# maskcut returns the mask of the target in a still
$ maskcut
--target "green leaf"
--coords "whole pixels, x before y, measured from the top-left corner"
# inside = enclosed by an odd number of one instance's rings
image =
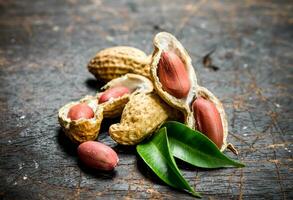
[[[177,166],[173,157],[170,152],[168,139],[167,136],[166,128],[161,128],[158,132],[153,135],[151,139],[145,142],[140,144],[136,147],[137,151],[140,156],[145,162],[153,171],[157,176],[167,184],[175,188],[189,191],[193,195],[200,198],[200,194],[194,191],[194,190],[188,183],[181,174]]]
[[[245,165],[229,158],[219,150],[215,144],[207,137],[203,134],[197,131],[191,129],[185,125],[181,123],[172,121],[166,123],[161,127],[166,127],[169,141],[170,149],[172,155],[186,162],[198,167],[205,168],[235,167],[244,167]]]

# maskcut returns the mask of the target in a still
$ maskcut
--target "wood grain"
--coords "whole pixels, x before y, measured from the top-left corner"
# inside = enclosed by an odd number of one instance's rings
[[[165,186],[144,164],[137,156],[134,148],[128,148],[116,145],[109,137],[107,132],[109,125],[114,121],[106,121],[98,140],[114,147],[120,158],[120,163],[114,172],[108,173],[87,169],[79,163],[76,154],[76,146],[71,144],[60,129],[57,119],[57,110],[67,102],[78,99],[87,94],[94,94],[100,86],[86,68],[88,61],[101,49],[117,45],[130,45],[141,49],[148,53],[152,52],[152,38],[158,31],[167,31],[175,34],[191,55],[200,83],[215,93],[223,102],[227,112],[230,132],[229,139],[238,149],[240,153],[238,158],[248,166],[242,169],[228,169],[208,170],[198,169],[179,163],[186,177],[206,199],[293,199],[292,153],[293,129],[292,73],[293,55],[292,51],[293,37],[293,7],[291,1],[214,1],[210,0],[200,1],[184,0],[180,1],[156,1],[72,0],[63,1],[53,0],[36,1],[8,0],[0,0],[0,169],[0,199],[179,199],[193,199],[189,195]],[[203,60],[209,52],[209,66],[217,66],[218,70],[204,66]],[[231,157],[236,158],[233,154],[227,153]]]

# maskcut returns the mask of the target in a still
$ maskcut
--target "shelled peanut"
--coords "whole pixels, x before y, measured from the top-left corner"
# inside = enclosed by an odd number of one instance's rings
[[[218,147],[219,148],[221,148],[223,143],[223,127],[219,112],[213,103],[201,97],[197,97],[192,104],[193,115],[196,123],[196,129],[203,133],[213,141]]]
[[[117,117],[121,115],[122,111],[129,100],[131,96],[135,95],[139,93],[149,93],[153,91],[153,85],[151,81],[147,78],[143,76],[129,73],[125,75],[118,78],[112,80],[102,87],[102,92],[97,93],[96,97],[103,108],[104,112],[104,118],[112,118]]]
[[[177,98],[184,98],[187,96],[190,89],[190,83],[187,70],[185,68],[184,64],[178,56],[174,52],[170,51],[165,51],[161,53],[161,58],[158,65],[158,76],[160,81],[162,85],[163,90],[164,90],[170,94]]]
[[[77,120],[82,118],[86,119],[90,119],[94,117],[94,112],[92,108],[85,103],[80,103],[73,106],[72,106],[69,110],[67,117],[71,119],[72,120]]]
[[[98,100],[99,102],[99,104],[106,102],[110,100],[118,98],[126,94],[129,94],[130,92],[129,88],[128,88],[124,86],[116,86],[114,87],[113,87],[109,89],[108,89],[102,93]]]
[[[79,159],[88,167],[100,170],[109,171],[114,169],[117,165],[119,161],[119,159],[115,151],[110,147],[102,143],[94,141],[88,141],[79,145],[77,150]]]

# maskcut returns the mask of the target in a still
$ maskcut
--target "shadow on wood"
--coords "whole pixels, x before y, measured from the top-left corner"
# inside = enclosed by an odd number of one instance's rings
[[[114,177],[118,174],[117,173],[115,169],[111,171],[106,171],[90,168],[86,166],[85,166],[79,159],[77,164],[81,171],[88,175],[89,175],[97,179],[103,179],[103,180],[107,179],[111,179],[116,178]]]
[[[130,155],[135,155],[136,153],[136,146],[126,146],[117,144],[113,149],[119,154]]]
[[[100,88],[105,84],[93,78],[90,78],[85,81],[85,86],[89,89],[96,92],[100,91]]]
[[[67,154],[72,157],[77,157],[77,150],[76,150],[78,146],[78,145],[72,142],[65,134],[61,128],[59,128],[58,131],[58,135],[57,137],[58,143],[61,149]]]

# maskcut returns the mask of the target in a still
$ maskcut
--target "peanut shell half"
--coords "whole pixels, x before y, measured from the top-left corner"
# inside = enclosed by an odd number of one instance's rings
[[[187,52],[180,42],[172,35],[166,32],[161,32],[156,35],[155,36],[153,41],[154,45],[154,51],[152,55],[151,68],[151,77],[153,81],[155,90],[163,100],[171,106],[182,111],[186,119],[188,114],[190,111],[190,105],[196,93],[197,84],[197,80],[195,72],[191,62],[191,59]],[[190,89],[187,96],[184,98],[177,98],[173,96],[163,89],[163,85],[160,81],[158,73],[158,66],[163,52],[172,52],[176,54],[180,58],[184,65],[188,74],[188,78],[190,82]]]
[[[198,86],[197,91],[197,97],[201,97],[213,103],[216,107],[220,115],[222,123],[223,129],[223,144],[221,148],[221,151],[223,151],[227,148],[231,150],[233,153],[238,154],[237,150],[234,147],[231,143],[227,143],[228,130],[228,126],[227,119],[224,108],[220,100],[211,92],[206,88],[204,87]],[[196,124],[195,120],[193,116],[193,110],[188,116],[187,125],[192,128],[196,129]]]
[[[62,128],[62,129],[65,133],[72,141],[76,143],[80,143],[91,140],[95,140],[97,138],[100,128],[101,123],[103,119],[103,108],[102,106],[98,106],[97,100],[95,97],[91,96],[86,96],[86,97],[76,102],[71,102],[65,105],[59,109],[58,116],[58,120]],[[76,105],[79,103],[86,103],[93,109],[94,113],[94,117],[90,119],[85,119],[71,120],[71,119],[67,117],[69,110],[72,106]]]

